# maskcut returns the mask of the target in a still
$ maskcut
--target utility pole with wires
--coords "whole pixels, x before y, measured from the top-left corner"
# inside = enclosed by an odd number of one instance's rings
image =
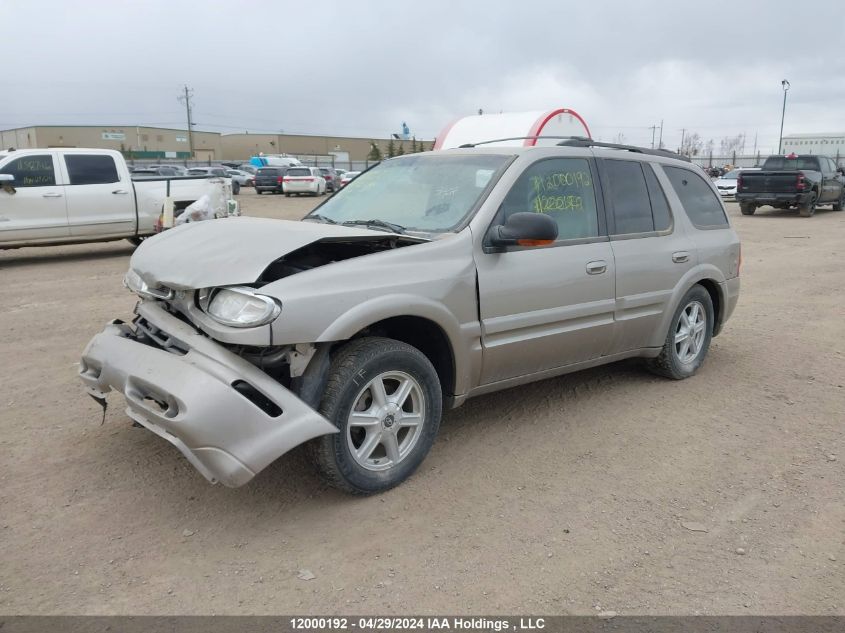
[[[682,128],[681,130],[682,134],[681,145],[680,143],[679,153],[683,154],[685,149],[684,146],[686,128]]]
[[[654,125],[649,127],[650,130],[651,128],[652,134],[651,148],[654,149],[655,145],[655,134],[658,127],[658,126]]]
[[[663,149],[663,144],[662,140],[663,132],[663,120],[661,120],[660,127],[660,131],[658,145],[658,149]]]
[[[192,120],[192,104],[191,100],[193,96],[193,89],[190,89],[186,84],[184,87],[184,94],[176,98],[180,103],[184,103],[186,107],[187,121],[187,126],[189,147],[190,159],[194,159],[194,148],[192,132],[193,123]]]

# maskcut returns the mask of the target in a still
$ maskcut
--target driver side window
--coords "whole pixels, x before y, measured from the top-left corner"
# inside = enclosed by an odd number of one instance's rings
[[[558,241],[599,237],[599,228],[597,206],[592,174],[589,161],[579,158],[552,158],[538,161],[527,168],[515,183],[505,198],[500,209],[501,222],[505,223],[511,214],[521,212],[545,213],[558,224]]]
[[[0,173],[11,174],[15,178],[13,185],[17,188],[47,186],[54,186],[56,182],[52,155],[35,155],[25,156],[12,161],[0,169]]]

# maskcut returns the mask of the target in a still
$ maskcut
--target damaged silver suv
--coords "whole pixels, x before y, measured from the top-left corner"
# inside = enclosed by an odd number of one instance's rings
[[[175,445],[209,481],[239,487],[292,448],[306,443],[315,464],[332,485],[352,493],[369,494],[393,487],[414,473],[433,445],[444,409],[460,406],[466,398],[630,357],[645,357],[653,371],[673,379],[689,378],[701,367],[711,341],[733,312],[739,293],[740,246],[718,194],[702,171],[677,155],[571,137],[554,146],[516,147],[492,143],[390,159],[365,172],[299,222],[250,218],[184,225],[145,241],[133,255],[124,283],[140,297],[131,325],[116,319],[91,341],[83,355],[79,373],[89,393],[103,403],[111,388],[125,394],[130,418]]]

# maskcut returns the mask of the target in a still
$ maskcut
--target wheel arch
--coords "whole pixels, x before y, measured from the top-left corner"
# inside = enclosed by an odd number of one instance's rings
[[[701,285],[707,291],[710,296],[714,312],[714,323],[712,335],[715,337],[721,331],[724,320],[724,306],[725,302],[722,296],[722,288],[720,284],[711,278],[705,278],[698,281],[696,285]]]
[[[384,319],[367,326],[351,337],[353,340],[362,336],[381,336],[404,342],[422,352],[433,365],[439,379],[444,400],[451,406],[455,391],[455,355],[447,334],[440,325],[430,319],[413,315],[403,315]]]
[[[659,329],[655,331],[651,343],[651,347],[661,347],[675,312],[686,293],[696,285],[701,285],[708,293],[713,304],[714,312],[714,326],[713,333],[714,337],[720,330],[724,320],[724,309],[727,304],[727,299],[723,294],[725,277],[720,269],[710,264],[698,266],[688,271],[675,287],[669,306],[664,315]]]
[[[382,297],[360,304],[336,320],[318,337],[317,342],[343,342],[366,335],[379,335],[405,342],[415,347],[428,357],[434,366],[440,379],[445,405],[450,408],[455,395],[465,392],[471,369],[469,356],[460,352],[471,344],[465,340],[472,332],[465,332],[454,315],[443,304],[411,295],[397,295],[388,297]]]

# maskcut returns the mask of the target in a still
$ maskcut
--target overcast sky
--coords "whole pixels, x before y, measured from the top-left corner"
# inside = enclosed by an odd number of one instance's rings
[[[4,61],[0,95],[0,129],[39,124],[85,124],[185,126],[185,111],[176,99],[183,83],[193,88],[196,128],[226,132],[260,131],[382,137],[399,130],[404,120],[418,138],[432,139],[451,119],[483,109],[487,112],[573,108],[585,118],[596,138],[613,141],[621,132],[626,143],[651,144],[650,126],[664,122],[663,140],[670,149],[679,145],[682,127],[700,134],[704,140],[747,133],[749,153],[757,134],[759,150],[767,152],[777,145],[782,101],[781,79],[790,80],[784,133],[845,131],[845,19],[838,2],[779,0],[729,2],[617,0],[613,2],[515,1],[285,0],[253,2],[233,0],[76,1],[0,0],[0,30]]]

